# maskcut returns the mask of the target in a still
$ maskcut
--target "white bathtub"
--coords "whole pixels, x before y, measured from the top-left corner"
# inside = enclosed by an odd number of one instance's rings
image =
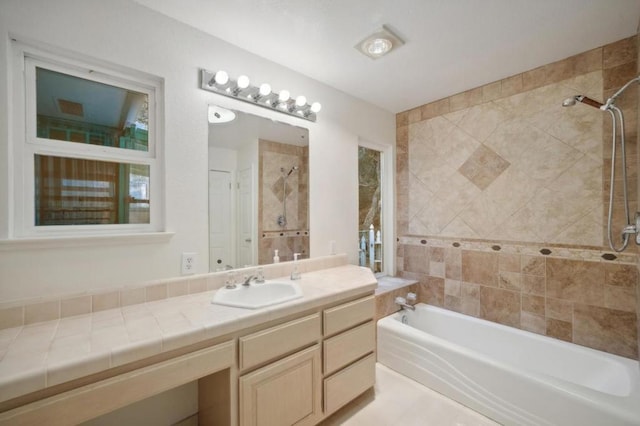
[[[592,425],[597,426],[640,425],[640,371],[638,362],[621,357],[423,304],[418,304],[415,311],[405,312],[407,325],[402,323],[403,312],[381,319],[378,323],[378,361],[387,366],[505,425]]]

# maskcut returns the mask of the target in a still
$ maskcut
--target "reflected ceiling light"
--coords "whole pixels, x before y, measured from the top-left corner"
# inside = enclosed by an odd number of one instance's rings
[[[236,116],[234,112],[230,110],[217,106],[210,105],[208,111],[208,122],[212,124],[217,124],[226,123],[234,120]]]
[[[385,55],[404,44],[404,42],[397,36],[390,31],[387,27],[383,26],[382,28],[364,39],[354,47],[362,53],[372,59],[377,59]]]
[[[234,82],[225,71],[220,70],[213,72],[201,69],[201,89],[229,97],[247,102],[276,111],[303,118],[315,122],[317,117],[316,115],[321,109],[320,103],[314,102],[309,106],[306,96],[300,95],[293,99],[289,91],[283,90],[275,93],[269,83],[264,83],[257,87],[251,85],[249,77],[242,75],[238,77]],[[212,121],[212,114],[215,120],[219,120],[223,115],[219,111],[213,113],[210,108],[209,115],[210,122],[224,122],[222,121]],[[221,116],[217,118],[216,113]]]

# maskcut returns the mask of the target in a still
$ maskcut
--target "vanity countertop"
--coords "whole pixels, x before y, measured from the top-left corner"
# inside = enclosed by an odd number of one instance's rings
[[[253,310],[211,304],[214,290],[56,320],[0,330],[0,402],[126,364],[203,341],[239,331],[270,321],[369,292],[376,289],[376,279],[369,269],[350,265],[304,273],[298,282],[304,293],[302,298],[269,307]]]

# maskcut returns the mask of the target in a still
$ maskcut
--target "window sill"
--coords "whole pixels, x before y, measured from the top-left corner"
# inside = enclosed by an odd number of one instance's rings
[[[54,248],[67,248],[78,247],[101,246],[115,246],[129,244],[156,244],[168,242],[175,234],[174,232],[155,232],[151,233],[129,234],[94,235],[59,237],[33,238],[23,238],[0,240],[0,251],[11,250],[45,249]]]

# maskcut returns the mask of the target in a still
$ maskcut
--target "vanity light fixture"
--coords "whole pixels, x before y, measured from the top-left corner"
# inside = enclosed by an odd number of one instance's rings
[[[271,86],[267,83],[256,86],[251,85],[250,79],[244,75],[239,76],[234,82],[225,71],[220,70],[213,72],[201,69],[201,89],[257,105],[266,108],[298,117],[314,122],[316,122],[317,114],[321,109],[321,104],[317,102],[310,104],[307,103],[307,98],[302,95],[293,98],[288,90],[282,90],[278,92],[273,91]]]
[[[362,53],[372,59],[377,59],[387,54],[393,50],[403,45],[404,43],[400,38],[390,31],[387,27],[383,26],[382,28],[364,39],[354,47]]]

